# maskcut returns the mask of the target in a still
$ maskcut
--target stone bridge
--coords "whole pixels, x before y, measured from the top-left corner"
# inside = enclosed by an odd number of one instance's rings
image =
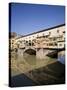
[[[54,55],[56,55],[57,56],[59,51],[62,51],[55,48],[51,49],[53,48],[37,48],[32,46],[28,46],[24,48],[19,48],[18,51],[18,55],[23,56],[24,56],[24,52],[25,53],[32,55],[34,55],[32,54],[36,55],[36,58],[39,59],[44,59],[46,57],[44,56],[49,56],[50,57]]]

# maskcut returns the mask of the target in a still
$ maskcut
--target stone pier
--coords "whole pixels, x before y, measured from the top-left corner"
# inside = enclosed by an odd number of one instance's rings
[[[32,52],[36,51],[35,52],[36,58],[39,59],[44,59],[47,54],[50,53],[54,52],[56,50],[52,50],[41,48],[34,49],[30,48],[26,48],[28,49],[18,49],[18,52],[17,52],[20,57],[23,57],[24,53],[27,53],[27,55],[29,51]]]

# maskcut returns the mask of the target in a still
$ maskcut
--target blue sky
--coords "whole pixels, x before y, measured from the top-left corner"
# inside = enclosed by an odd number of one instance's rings
[[[28,34],[32,32],[34,32],[45,29],[51,27],[52,27],[59,24],[64,24],[65,22],[65,7],[63,6],[47,5],[42,5],[34,4],[30,4],[16,3],[12,3],[11,6],[11,32],[17,32],[15,33],[23,35]]]

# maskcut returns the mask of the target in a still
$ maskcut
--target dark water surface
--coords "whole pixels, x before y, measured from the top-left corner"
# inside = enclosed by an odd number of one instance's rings
[[[25,75],[23,74],[19,74],[21,75],[18,75],[11,77],[11,87],[16,87],[29,86],[33,86],[38,85],[36,83]]]
[[[11,87],[15,87],[30,86],[43,85],[58,84],[64,84],[65,82],[65,64],[64,66],[65,62],[65,56],[61,57],[58,57],[58,59],[54,59],[46,57],[48,58],[46,59],[44,59],[44,62],[43,61],[43,59],[41,63],[41,60],[37,62],[35,61],[37,61],[34,55],[32,56],[33,55],[29,56],[31,55],[27,56],[26,54],[26,58],[25,56],[23,60],[22,56],[20,57],[19,58],[17,54],[11,54],[13,55],[11,59],[12,61],[12,66],[14,63],[14,66],[17,62],[18,67],[18,69],[21,64],[22,69],[20,69],[20,71],[15,68],[16,67],[10,66],[14,68],[12,69],[11,70]],[[39,62],[39,67],[41,65],[41,67],[40,67],[36,69],[31,70],[25,73],[23,73],[23,68],[25,65],[29,65],[29,68],[36,66],[36,64],[38,64]],[[48,63],[47,64],[46,66],[42,66],[41,64],[43,64],[44,63]],[[49,64],[51,62],[53,61],[53,63],[51,64]]]

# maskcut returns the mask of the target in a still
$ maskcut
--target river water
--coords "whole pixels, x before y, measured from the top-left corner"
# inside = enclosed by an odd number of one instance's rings
[[[25,86],[40,85],[55,84],[60,83],[58,84],[63,83],[65,82],[64,75],[65,67],[64,69],[65,60],[65,56],[58,56],[57,60],[56,58],[52,58],[45,56],[45,59],[41,60],[36,59],[36,56],[35,55],[31,55],[25,54],[24,59],[22,56],[18,56],[18,54],[14,52],[14,54],[12,51],[11,56],[11,83],[12,81],[11,86],[15,87],[20,86]],[[58,76],[58,80],[57,78]],[[60,76],[62,77],[59,77]]]

